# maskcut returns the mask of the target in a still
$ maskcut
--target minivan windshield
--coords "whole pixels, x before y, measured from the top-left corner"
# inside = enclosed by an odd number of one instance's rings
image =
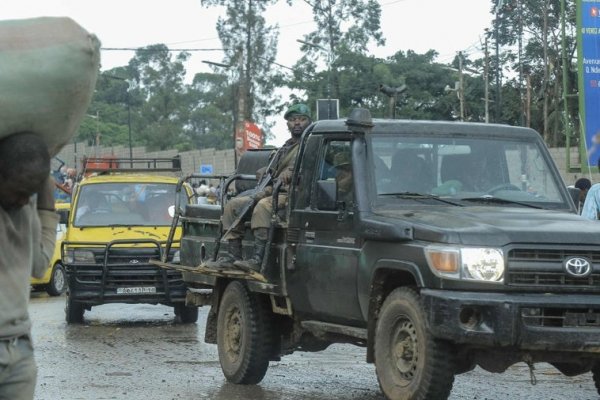
[[[93,226],[97,227],[118,226],[169,226],[173,219],[176,194],[176,184],[156,183],[102,183],[85,185],[80,187],[79,194],[74,209],[75,215],[73,225],[77,227]],[[182,190],[180,203],[183,207],[187,202],[186,190]]]
[[[458,205],[525,206],[540,208],[569,208],[556,176],[538,142],[516,138],[477,138],[461,136],[453,137],[439,137],[423,135],[374,135],[370,138],[378,204],[393,204],[407,199],[424,204],[441,204],[436,198],[450,200]]]

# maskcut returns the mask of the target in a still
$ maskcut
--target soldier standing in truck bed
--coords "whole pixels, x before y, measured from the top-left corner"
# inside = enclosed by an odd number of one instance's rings
[[[262,191],[251,196],[245,196],[233,198],[226,204],[222,218],[223,230],[230,230],[228,234],[224,239],[228,240],[229,248],[229,253],[221,255],[216,261],[206,261],[205,266],[209,268],[233,268],[259,271],[265,251],[271,219],[272,211],[271,186]],[[271,164],[271,171],[266,171],[264,177],[270,175],[272,179],[281,181],[283,185],[278,200],[278,205],[284,206],[287,200],[286,188],[290,181],[294,164],[297,156],[301,134],[312,121],[309,108],[306,104],[299,103],[291,106],[284,115],[291,136],[277,152]],[[244,221],[240,221],[236,226],[232,226],[246,205],[250,201],[257,201],[252,213],[251,222],[251,227],[254,237],[254,250],[251,259],[242,260],[242,238],[244,234]]]

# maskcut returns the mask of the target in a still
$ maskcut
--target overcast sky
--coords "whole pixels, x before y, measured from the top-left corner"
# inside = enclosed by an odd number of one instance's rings
[[[150,44],[163,43],[172,48],[217,49],[221,47],[215,27],[218,16],[223,14],[223,8],[203,8],[198,0],[2,0],[0,19],[15,19],[45,16],[69,16],[89,31],[97,35],[104,48],[142,47]],[[491,0],[379,0],[382,7],[381,26],[387,44],[383,47],[371,49],[372,54],[379,57],[388,57],[400,50],[413,50],[421,54],[432,48],[440,53],[437,62],[450,62],[459,50],[467,54],[480,53],[482,35],[491,22]],[[279,24],[280,33],[277,63],[291,67],[300,56],[298,40],[313,29],[312,16],[309,8],[303,0],[295,0],[292,8],[280,0],[277,5],[270,7],[265,16],[268,24]],[[223,53],[217,50],[193,51],[190,62],[186,65],[190,81],[195,73],[210,70],[201,60],[221,62]],[[102,70],[127,64],[134,52],[103,50],[101,56]],[[280,134],[270,144],[280,145],[289,136],[278,123],[274,130]]]

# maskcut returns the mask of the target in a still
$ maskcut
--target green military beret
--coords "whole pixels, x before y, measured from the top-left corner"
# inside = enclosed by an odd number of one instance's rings
[[[311,118],[310,111],[309,107],[305,104],[301,103],[297,103],[289,107],[287,111],[286,111],[284,115],[284,119],[288,119],[289,116],[293,114],[299,115],[303,115],[309,118],[310,119]]]

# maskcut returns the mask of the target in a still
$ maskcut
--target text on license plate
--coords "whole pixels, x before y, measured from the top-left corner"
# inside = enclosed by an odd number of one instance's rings
[[[152,293],[156,293],[156,287],[124,287],[122,288],[117,288],[117,294],[141,294]]]

